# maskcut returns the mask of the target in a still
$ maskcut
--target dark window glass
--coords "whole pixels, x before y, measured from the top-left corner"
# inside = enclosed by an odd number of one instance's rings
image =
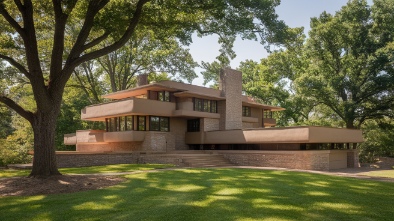
[[[251,116],[251,108],[247,106],[242,106],[242,116],[249,117]]]
[[[197,111],[206,112],[217,113],[217,101],[207,100],[198,98],[194,98],[194,110]]]
[[[211,101],[211,112],[213,113],[217,113],[217,101]]]
[[[166,117],[150,116],[150,126],[149,130],[152,131],[163,131],[168,132],[169,130],[169,119],[170,118]]]
[[[200,130],[200,119],[191,119],[193,120],[188,120],[187,123],[187,131],[190,132],[199,132]]]
[[[146,130],[146,117],[144,116],[138,116],[138,125],[137,130],[142,131]]]
[[[160,119],[159,117],[151,116],[150,119],[150,126],[149,130],[154,131],[159,131],[160,129]]]
[[[126,116],[125,119],[126,117],[126,122],[125,126],[126,126],[125,130],[129,131],[133,130],[133,116]]]
[[[164,131],[167,132],[169,131],[169,118],[167,117],[160,117],[160,131]]]
[[[124,116],[120,117],[119,118],[119,131],[125,131],[126,130],[125,127],[126,123],[125,118]]]

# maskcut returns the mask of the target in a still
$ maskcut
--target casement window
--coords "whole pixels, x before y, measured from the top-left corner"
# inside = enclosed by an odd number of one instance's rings
[[[200,130],[200,119],[190,119],[192,120],[188,120],[187,123],[187,131],[190,132],[199,132]]]
[[[246,117],[250,117],[251,115],[251,107],[247,106],[242,106],[242,116]]]
[[[106,130],[107,132],[124,131],[128,131],[133,130],[133,116],[123,116],[119,117],[107,118],[105,119],[106,125]]]
[[[194,111],[207,112],[213,113],[217,113],[217,101],[211,100],[202,99],[198,98],[194,98],[193,101],[194,104],[193,105]]]
[[[149,95],[149,99],[153,100],[157,100],[166,102],[170,102],[171,100],[171,93],[168,91],[148,91]]]
[[[273,118],[273,112],[270,110],[264,110],[264,118]]]
[[[146,117],[144,116],[138,116],[137,119],[137,130],[140,131],[145,131],[146,129]]]
[[[149,126],[149,130],[152,131],[159,131],[168,132],[170,127],[169,126],[169,119],[168,117],[150,116],[149,121],[150,122]]]

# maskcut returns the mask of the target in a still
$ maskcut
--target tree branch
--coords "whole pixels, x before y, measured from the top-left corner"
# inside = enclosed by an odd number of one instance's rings
[[[23,29],[12,17],[5,8],[4,2],[2,1],[0,1],[0,13],[13,28],[23,37],[25,36],[25,33]]]
[[[23,74],[30,79],[31,77],[30,73],[26,70],[24,66],[12,58],[4,55],[0,54],[0,58],[7,61],[8,62],[13,66],[16,68]]]
[[[20,115],[31,123],[32,123],[33,119],[33,113],[24,109],[19,105],[15,102],[9,98],[3,95],[0,95],[0,102],[4,103],[6,105],[10,108],[17,112]]]
[[[109,36],[110,32],[107,32],[105,33],[99,37],[84,45],[83,47],[83,51],[93,47],[97,45],[107,38]]]
[[[109,1],[110,0],[99,0],[95,1],[90,1],[88,7],[84,23],[80,31],[76,41],[71,50],[68,58],[66,63],[70,63],[73,60],[79,57],[80,55],[84,50],[86,41],[94,24],[94,19],[97,14]],[[75,66],[77,66],[82,63],[85,61],[81,62]]]
[[[103,48],[86,54],[78,58],[73,61],[68,61],[73,63],[74,64],[69,66],[77,66],[82,63],[86,61],[94,59],[102,56],[118,49],[125,45],[130,38],[134,32],[137,25],[142,15],[142,9],[145,4],[151,0],[139,0],[136,7],[136,11],[135,11],[127,29],[123,35],[119,40],[108,46],[104,47]]]

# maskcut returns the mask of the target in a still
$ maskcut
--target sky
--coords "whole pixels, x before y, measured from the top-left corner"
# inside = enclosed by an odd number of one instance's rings
[[[303,27],[306,35],[310,29],[310,17],[317,17],[324,11],[333,14],[341,9],[342,6],[346,5],[347,0],[281,0],[281,4],[276,8],[276,12],[279,16],[278,20],[282,20],[290,27]],[[262,58],[267,57],[268,53],[265,51],[264,46],[257,41],[245,40],[237,39],[234,45],[234,50],[237,56],[236,58],[232,60],[230,66],[234,69],[238,67],[241,61],[250,60],[258,61]],[[190,46],[190,52],[197,63],[201,64],[201,61],[210,62],[214,61],[219,54],[219,49],[220,47],[217,42],[217,37],[213,36],[208,36],[201,38],[194,36],[193,38],[193,42]],[[198,85],[202,85],[203,79],[199,73],[203,70],[197,67],[196,71],[200,78],[193,80],[192,84]],[[368,4],[372,5],[372,0],[368,0]]]

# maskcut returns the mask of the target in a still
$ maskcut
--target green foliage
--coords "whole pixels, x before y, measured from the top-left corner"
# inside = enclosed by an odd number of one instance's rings
[[[81,121],[81,110],[87,106],[91,104],[87,95],[83,93],[81,89],[69,86],[71,87],[66,87],[61,108],[61,112],[57,120],[56,133],[55,142],[56,150],[75,150],[75,146],[71,145],[64,145],[64,134],[74,133],[78,130],[91,129],[104,129],[105,127],[102,122]],[[72,81],[69,83],[72,84]]]
[[[365,142],[360,145],[360,162],[368,162],[370,163],[375,161],[379,156],[394,157],[394,119],[385,118],[380,120],[370,120],[365,123],[362,128],[364,135]]]
[[[67,194],[50,195],[23,197],[2,197],[0,203],[0,219],[4,221],[13,220],[90,220],[97,218],[104,220],[352,220],[356,221],[373,220],[391,220],[393,216],[392,203],[394,196],[394,187],[392,183],[324,175],[308,173],[264,170],[240,169],[182,169],[171,171],[165,171],[153,173],[141,173],[126,176],[127,182],[105,189]]]
[[[4,139],[14,131],[11,124],[11,118],[12,114],[10,110],[2,105],[0,105],[0,139]]]

